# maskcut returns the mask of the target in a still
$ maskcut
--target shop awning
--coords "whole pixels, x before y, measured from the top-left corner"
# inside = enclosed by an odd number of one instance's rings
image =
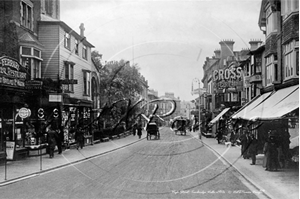
[[[264,102],[272,93],[273,92],[267,92],[269,93],[265,93],[255,98],[251,101],[244,105],[244,106],[231,116],[231,118],[235,119],[242,118],[246,118],[248,114],[252,110],[260,104]]]
[[[244,115],[239,118],[250,120],[258,120],[256,119],[264,120],[279,119],[283,117],[285,115],[298,108],[299,108],[299,85],[295,85],[297,86],[292,86],[287,88],[281,89],[273,93],[265,100],[252,109]]]
[[[215,118],[210,121],[211,124],[213,124],[221,118],[230,108],[225,108],[222,112],[218,114]]]

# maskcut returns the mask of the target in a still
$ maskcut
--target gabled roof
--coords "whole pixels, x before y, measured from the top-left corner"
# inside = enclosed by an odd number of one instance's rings
[[[40,24],[48,25],[46,24],[53,25],[58,25],[62,27],[65,31],[72,35],[81,42],[85,45],[89,47],[93,48],[96,46],[94,46],[86,40],[86,37],[83,37],[80,35],[75,31],[71,28],[65,23],[62,21],[55,19],[54,19],[50,17],[45,15],[41,15],[41,20],[37,22]]]

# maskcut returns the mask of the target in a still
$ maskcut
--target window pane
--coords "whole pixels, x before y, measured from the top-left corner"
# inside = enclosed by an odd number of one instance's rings
[[[39,51],[35,49],[34,50],[34,56],[39,57],[40,57],[40,51]]]
[[[65,79],[69,79],[69,66],[66,62],[65,65]]]
[[[25,55],[31,55],[31,48],[26,47],[22,47],[22,54]]]
[[[28,14],[27,23],[27,27],[31,29],[31,21],[32,15],[31,17],[32,11],[30,7],[26,8],[28,9]]]
[[[72,65],[70,65],[70,79],[74,79],[74,66]]]

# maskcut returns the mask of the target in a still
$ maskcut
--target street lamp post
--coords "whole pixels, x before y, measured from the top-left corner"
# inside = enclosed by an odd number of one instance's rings
[[[199,95],[199,104],[198,102],[199,110],[199,139],[201,139],[201,135],[202,137],[201,132],[201,108],[200,107],[201,103],[200,98],[201,94],[200,87],[200,80],[198,78],[194,78],[193,81],[198,82],[198,86],[199,90],[198,89]]]

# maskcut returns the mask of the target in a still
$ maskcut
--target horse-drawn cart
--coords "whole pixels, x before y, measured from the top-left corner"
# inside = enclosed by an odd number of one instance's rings
[[[160,136],[159,129],[156,123],[151,123],[147,124],[146,130],[147,132],[147,140],[149,140],[150,139],[151,141],[151,136],[154,135],[156,139],[160,139]]]
[[[171,127],[177,136],[178,131],[181,135],[186,135],[186,128],[190,126],[189,125],[190,121],[187,119],[181,116],[177,117],[175,117],[172,123]]]

